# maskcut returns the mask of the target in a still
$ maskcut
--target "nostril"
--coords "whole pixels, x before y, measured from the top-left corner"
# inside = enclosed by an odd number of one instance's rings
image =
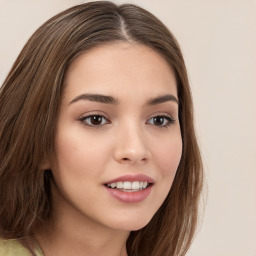
[[[137,160],[133,161],[133,160],[134,159],[125,157],[121,159],[123,160],[121,161],[126,162],[137,162]],[[148,161],[147,160],[147,158],[143,158],[139,161],[144,162]]]

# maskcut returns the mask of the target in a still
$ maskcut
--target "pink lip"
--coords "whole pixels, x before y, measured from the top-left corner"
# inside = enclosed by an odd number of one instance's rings
[[[108,184],[112,183],[128,181],[132,182],[133,181],[147,181],[149,183],[154,183],[154,180],[151,178],[145,175],[141,174],[136,174],[138,175],[127,175],[121,176],[109,181],[108,181],[103,184]]]
[[[141,190],[134,192],[126,192],[110,188],[105,186],[105,188],[111,196],[112,196],[122,202],[129,203],[134,203],[143,201],[147,197],[148,197],[151,191],[152,187],[153,186],[150,186],[142,190]]]
[[[104,185],[112,183],[130,181],[130,182],[137,181],[146,181],[149,183],[151,183],[151,185],[144,189],[137,191],[131,192],[127,192],[116,189],[113,189],[106,186],[104,186],[110,195],[122,202],[129,203],[134,203],[143,201],[147,197],[148,197],[151,191],[153,185],[152,185],[155,181],[151,178],[145,175],[141,174],[136,174],[138,175],[127,175],[121,176],[111,180],[107,181]]]

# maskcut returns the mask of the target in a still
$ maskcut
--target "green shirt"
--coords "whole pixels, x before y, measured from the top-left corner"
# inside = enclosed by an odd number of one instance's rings
[[[0,256],[29,256],[33,255],[29,252],[29,250],[24,247],[17,239],[7,239],[9,240],[0,239]],[[37,256],[44,256],[40,248],[36,248],[34,254]]]

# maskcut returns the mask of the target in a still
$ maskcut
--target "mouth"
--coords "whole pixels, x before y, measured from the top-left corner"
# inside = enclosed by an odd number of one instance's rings
[[[124,182],[120,181],[119,182],[115,182],[104,184],[107,187],[111,189],[113,189],[125,192],[135,192],[143,190],[154,184],[147,181],[122,181]]]
[[[119,177],[113,180],[107,181],[104,185],[111,196],[112,196],[122,202],[129,203],[133,203],[140,202],[147,198],[150,194],[155,181],[151,178],[145,175],[141,174],[137,175],[127,175]]]

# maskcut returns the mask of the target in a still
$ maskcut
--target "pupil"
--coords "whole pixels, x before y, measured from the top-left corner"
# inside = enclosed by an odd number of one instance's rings
[[[91,118],[91,122],[93,125],[97,125],[101,124],[102,120],[102,117],[98,116],[92,116]]]
[[[154,117],[154,124],[157,125],[162,125],[164,121],[164,118],[162,117]]]

